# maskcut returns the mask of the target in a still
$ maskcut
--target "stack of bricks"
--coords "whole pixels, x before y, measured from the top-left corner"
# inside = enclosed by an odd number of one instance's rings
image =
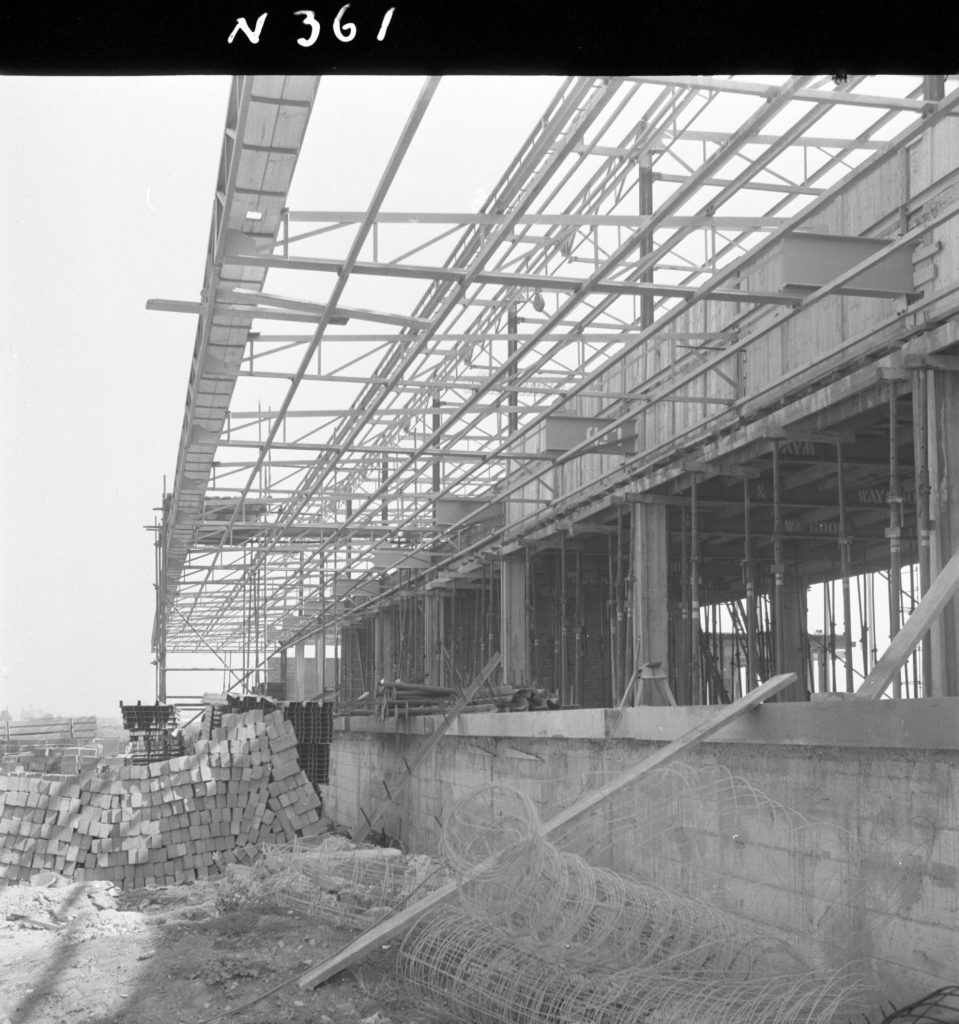
[[[225,715],[208,739],[197,739],[191,754],[145,765],[125,765],[113,780],[102,777],[51,780],[23,775],[0,776],[0,882],[18,882],[40,871],[52,871],[76,880],[109,880],[123,888],[184,883],[220,873],[228,863],[251,863],[261,843],[290,842],[297,837],[321,834],[326,828],[320,821],[321,800],[299,765],[294,730],[280,712]]]
[[[61,774],[70,775],[76,775],[86,772],[96,772],[100,761],[100,751],[96,746],[77,747],[63,747],[60,752],[59,770]]]

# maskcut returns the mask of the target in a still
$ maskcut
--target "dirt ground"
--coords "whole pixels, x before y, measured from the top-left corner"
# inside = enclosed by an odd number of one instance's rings
[[[34,880],[47,883],[0,888],[0,1024],[198,1024],[222,1020],[237,1024],[354,1024],[434,1024],[441,1019],[433,1011],[415,1006],[401,991],[395,976],[396,943],[383,947],[361,965],[345,970],[317,989],[301,989],[294,979],[352,941],[358,933],[326,924],[257,896],[239,892],[227,877],[191,885],[120,892],[108,882],[73,883],[51,876]]]

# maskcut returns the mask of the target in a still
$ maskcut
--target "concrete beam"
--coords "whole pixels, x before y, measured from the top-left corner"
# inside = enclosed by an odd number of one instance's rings
[[[889,240],[800,232],[782,238],[778,251],[782,290],[797,294],[821,288],[863,261],[882,252],[889,244]],[[907,247],[899,247],[845,283],[837,290],[843,294],[883,297],[913,296],[917,294],[914,286],[911,253]]]
[[[918,700],[861,700],[852,695],[836,694],[806,702],[766,703],[757,712],[726,725],[710,737],[709,743],[762,745],[805,748],[821,747],[911,752],[921,750],[959,752],[959,700],[953,697]],[[644,707],[619,709],[590,709],[514,714],[479,713],[461,717],[448,732],[448,738],[575,739],[602,741],[612,738],[651,742],[671,741],[715,714],[715,708],[706,706]],[[395,723],[357,717],[350,720],[351,732],[395,733]],[[436,723],[430,715],[409,722],[409,732],[428,734]],[[335,729],[346,729],[345,720],[338,720]]]

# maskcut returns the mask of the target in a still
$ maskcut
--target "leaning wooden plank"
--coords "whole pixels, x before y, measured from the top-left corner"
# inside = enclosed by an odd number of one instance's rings
[[[620,709],[625,707],[633,689],[636,684],[640,674],[641,667],[637,666],[634,670],[624,690],[623,695],[618,705]]]
[[[716,711],[709,720],[693,728],[674,741],[668,743],[598,790],[585,796],[545,824],[545,834],[551,834],[647,773],[684,754],[700,742],[763,701],[797,681],[797,676],[792,672],[774,677],[749,693]],[[314,988],[347,967],[364,959],[370,952],[404,932],[429,911],[454,897],[459,886],[456,881],[443,886],[413,905],[395,914],[361,936],[334,956],[304,973],[297,981],[300,988]],[[491,860],[476,867],[477,872],[491,866]]]
[[[468,702],[492,676],[501,663],[500,653],[494,653],[482,670],[460,695],[458,700],[446,711],[436,711],[445,718],[428,737],[421,747],[419,747],[408,765],[408,773],[402,780],[393,794],[392,799],[382,803],[368,820],[368,828],[373,828],[391,804],[395,801],[396,797],[410,782],[413,774],[426,759],[451,726],[453,722],[466,706]]]
[[[855,695],[860,698],[873,699],[881,697],[940,613],[959,589],[959,551],[957,551],[940,571],[910,616],[894,637],[886,651],[866,678]]]

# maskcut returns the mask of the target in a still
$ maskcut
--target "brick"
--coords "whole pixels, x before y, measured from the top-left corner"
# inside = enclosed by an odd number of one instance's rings
[[[277,764],[275,760],[272,773],[275,783],[293,777],[299,770],[298,762],[294,759],[286,763]]]
[[[278,753],[287,750],[298,747],[296,737],[291,728],[288,733],[277,738],[270,740],[270,749],[274,756]]]

